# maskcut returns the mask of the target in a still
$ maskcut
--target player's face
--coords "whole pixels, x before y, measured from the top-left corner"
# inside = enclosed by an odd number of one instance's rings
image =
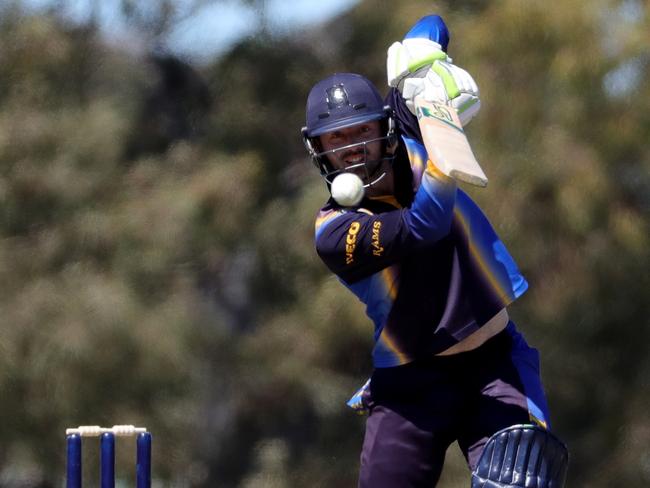
[[[378,120],[369,122],[333,131],[320,136],[321,143],[323,151],[335,151],[328,154],[329,160],[335,169],[344,169],[347,167],[367,161],[379,160],[382,156],[382,144],[379,140],[365,144],[362,143],[381,137],[381,128]],[[351,144],[356,146],[349,147]]]
[[[371,121],[320,135],[321,148],[322,152],[331,151],[326,155],[334,170],[344,170],[351,167],[350,171],[356,174],[365,182],[372,181],[384,172],[388,173],[384,178],[367,189],[367,195],[380,195],[392,193],[392,170],[390,165],[383,161],[384,155],[385,140],[381,139],[384,135],[379,121]],[[363,163],[368,163],[364,168]]]

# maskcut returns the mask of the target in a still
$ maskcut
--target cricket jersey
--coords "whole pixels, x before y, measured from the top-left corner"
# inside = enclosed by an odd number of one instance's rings
[[[457,187],[455,181],[439,172],[428,159],[426,150],[417,138],[409,136],[402,131],[401,142],[405,146],[413,175],[415,194],[411,206],[401,207],[394,201],[364,198],[356,208],[343,208],[331,198],[317,216],[315,228],[316,250],[323,261],[339,278],[341,282],[365,304],[367,314],[374,324],[373,364],[377,369],[402,365],[440,353],[468,337],[525,292],[528,285],[513,259],[481,210],[466,193]]]

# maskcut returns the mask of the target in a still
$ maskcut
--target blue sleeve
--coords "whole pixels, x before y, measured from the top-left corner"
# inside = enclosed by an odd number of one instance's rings
[[[450,231],[456,194],[456,185],[454,180],[443,175],[431,165],[426,170],[421,185],[410,208],[400,209],[374,214],[364,209],[354,211],[330,210],[329,215],[320,215],[316,228],[316,248],[320,257],[331,270],[346,282],[352,283],[371,275],[393,264],[412,249],[433,244],[447,235]]]

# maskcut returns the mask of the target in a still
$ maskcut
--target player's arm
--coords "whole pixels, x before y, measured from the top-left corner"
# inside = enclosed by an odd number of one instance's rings
[[[388,93],[385,99],[385,103],[392,108],[395,114],[395,121],[399,133],[409,138],[422,142],[422,137],[417,117],[410,110],[406,105],[404,98],[402,97],[397,88],[391,88]]]
[[[423,143],[431,160],[446,174],[464,182],[483,187],[487,185],[488,179],[476,159],[463,131],[463,126],[467,125],[480,108],[478,87],[469,73],[453,64],[445,52],[448,39],[448,31],[440,16],[428,16],[419,20],[402,41],[393,43],[388,50],[387,61],[388,85],[394,89],[389,95],[388,103],[395,109],[398,128],[403,135]],[[413,117],[409,116],[404,107],[417,116],[418,129],[414,129]]]
[[[444,175],[431,164],[429,164],[411,207],[377,214],[371,214],[360,209],[356,211],[333,211],[332,215],[323,217],[321,226],[317,224],[316,235],[316,246],[318,254],[328,267],[346,282],[352,283],[371,275],[398,261],[406,254],[417,248],[433,244],[447,235],[450,231],[456,192],[456,184],[454,180]]]

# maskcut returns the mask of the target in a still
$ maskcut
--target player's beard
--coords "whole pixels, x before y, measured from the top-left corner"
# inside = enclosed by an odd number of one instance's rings
[[[372,168],[369,172],[369,183],[366,189],[366,195],[369,197],[375,197],[392,195],[394,193],[393,162],[394,158],[388,155],[384,155]]]
[[[392,160],[385,156],[383,156],[377,160],[373,160],[366,163],[367,175],[367,184],[371,187],[381,181],[390,169],[392,165]]]
[[[353,173],[360,177],[366,187],[371,187],[382,179],[389,170],[392,164],[392,158],[384,153],[383,149],[369,151],[367,147],[351,150],[343,154],[341,159],[346,166],[341,171]],[[351,161],[361,156],[357,162]]]

